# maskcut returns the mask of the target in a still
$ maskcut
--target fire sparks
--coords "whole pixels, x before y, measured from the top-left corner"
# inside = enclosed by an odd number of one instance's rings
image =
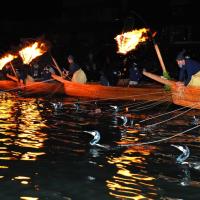
[[[2,69],[6,64],[10,62],[14,59],[18,57],[16,56],[11,54],[7,54],[1,58],[0,59],[0,70],[2,70]]]
[[[39,56],[43,55],[47,50],[48,49],[46,44],[42,42],[34,42],[34,43],[24,48],[19,51],[19,55],[20,55],[22,59],[24,64],[29,64],[33,61],[32,60]]]
[[[136,47],[139,43],[144,42],[148,39],[147,35],[148,29],[144,28],[142,28],[142,29],[130,31],[131,32],[126,32],[116,36],[115,39],[117,41],[118,47],[118,53],[125,54],[126,54],[130,51],[136,48]]]

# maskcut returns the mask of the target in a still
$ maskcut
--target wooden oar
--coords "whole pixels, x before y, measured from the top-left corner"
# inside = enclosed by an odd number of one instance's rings
[[[166,68],[161,55],[160,50],[156,42],[155,41],[154,39],[153,41],[155,50],[157,54],[161,67],[163,71],[164,72],[162,73],[167,72]]]
[[[51,74],[51,77],[56,80],[62,83],[64,83],[66,79],[67,78],[70,82],[71,80],[71,79],[68,75],[65,77],[63,77],[63,74],[54,57],[52,55],[51,57],[54,64],[54,67],[59,71],[60,75],[61,76],[54,75],[56,74]]]
[[[54,66],[58,71],[59,72],[61,77],[62,77],[62,72],[55,59],[52,55],[51,57],[54,64]]]
[[[164,77],[168,79],[170,79],[169,73],[167,71],[162,57],[159,47],[154,38],[157,33],[158,32],[152,33],[150,30],[150,35],[149,35],[153,43],[155,51],[156,51],[157,56],[160,63],[161,69],[162,67],[163,75]]]
[[[16,78],[18,77],[15,69],[11,61],[10,63],[11,67]]]
[[[59,81],[57,82],[65,83],[66,81],[67,80],[63,79],[64,78],[55,74],[51,74],[51,76],[53,79]]]
[[[169,80],[165,78],[163,78],[159,76],[146,71],[143,71],[143,75],[144,75],[156,81],[165,85],[173,86],[177,83],[176,82]]]
[[[10,79],[16,82],[18,82],[18,78],[14,76],[7,74],[6,76]]]

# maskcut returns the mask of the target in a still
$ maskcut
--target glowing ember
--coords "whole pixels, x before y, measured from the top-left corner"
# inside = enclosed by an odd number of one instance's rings
[[[10,54],[7,54],[1,58],[0,59],[0,70],[2,70],[2,69],[6,64],[10,62],[14,59],[18,57]]]
[[[36,42],[26,47],[19,51],[19,55],[20,55],[22,59],[24,64],[30,64],[32,60],[39,56],[43,55],[47,50],[48,49],[46,44],[41,42]]]
[[[148,31],[148,29],[144,28],[142,28],[142,29],[130,31],[130,32],[123,33],[119,35],[116,36],[115,39],[117,41],[118,47],[118,53],[125,54],[134,49],[135,49],[138,44],[147,40],[148,38],[146,34]]]

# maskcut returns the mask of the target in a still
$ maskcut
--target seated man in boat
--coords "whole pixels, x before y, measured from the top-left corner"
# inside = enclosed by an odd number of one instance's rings
[[[33,76],[34,78],[38,78],[39,76],[39,66],[36,62],[35,65],[34,63],[32,67],[33,69]]]
[[[70,78],[72,82],[82,83],[86,83],[87,79],[85,74],[84,72],[79,65],[74,62],[74,57],[71,55],[68,56],[68,61],[70,65],[69,67],[69,71],[65,70],[64,71],[64,75],[66,78]]]
[[[54,68],[49,65],[46,65],[46,66],[43,71],[43,77],[46,81],[47,80],[51,79],[51,74],[55,74],[55,70],[53,69]]]
[[[184,82],[182,83],[186,86],[200,86],[200,63],[194,60],[189,58],[189,57],[184,56],[185,50],[183,50],[183,51],[179,53],[176,59],[178,65],[180,69],[179,75],[179,84],[181,84],[180,82]]]
[[[108,86],[110,86],[110,84],[103,70],[101,70],[100,73],[100,77],[99,81],[101,85]]]

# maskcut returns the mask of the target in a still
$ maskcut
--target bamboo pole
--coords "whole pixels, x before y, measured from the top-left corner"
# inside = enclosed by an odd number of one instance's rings
[[[10,63],[11,67],[16,78],[18,78],[16,71],[11,61]]]
[[[154,48],[158,57],[160,63],[163,73],[167,72],[165,65],[163,61],[161,53],[159,48],[157,44],[153,38],[153,40]]]
[[[145,76],[150,78],[156,81],[165,85],[174,86],[175,84],[175,82],[161,77],[152,73],[145,71],[143,71],[143,75],[145,75]]]
[[[8,76],[6,77],[14,81],[19,83],[19,81],[17,77],[7,74],[6,76]]]
[[[62,77],[62,72],[56,61],[52,55],[51,57],[54,64],[54,66],[58,71],[59,72],[61,77]]]
[[[157,32],[151,33],[153,32],[149,31],[149,38],[150,36],[152,43],[153,41],[153,45],[157,55],[158,59],[160,63],[161,69],[162,67],[163,75],[165,74],[166,75],[167,74],[169,76],[164,63],[161,53],[159,47],[154,38],[157,34]]]
[[[158,44],[155,42],[154,38],[156,34],[157,33],[152,34],[150,31],[151,35],[150,36],[152,40],[154,47],[155,50],[159,60],[161,68],[162,68],[163,73],[163,77],[169,80],[171,79],[171,78],[168,72],[167,71],[163,60],[162,57]],[[165,85],[165,89],[168,90],[170,90],[170,86],[169,85]]]

